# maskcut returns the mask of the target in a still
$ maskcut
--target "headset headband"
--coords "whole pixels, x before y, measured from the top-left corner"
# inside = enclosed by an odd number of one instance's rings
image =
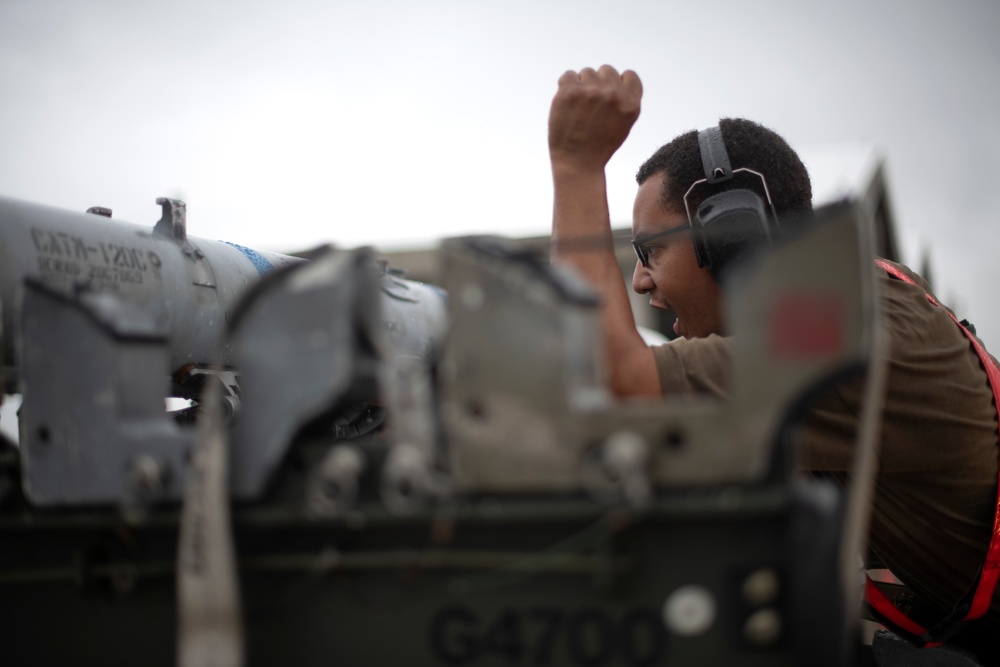
[[[722,136],[721,129],[718,125],[698,132],[698,137],[701,158],[706,181],[711,184],[731,179],[733,172],[727,151]]]

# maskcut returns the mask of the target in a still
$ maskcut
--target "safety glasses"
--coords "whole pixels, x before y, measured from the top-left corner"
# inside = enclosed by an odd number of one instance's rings
[[[646,246],[647,243],[681,232],[691,229],[691,222],[686,223],[686,224],[668,229],[668,230],[632,240],[630,242],[639,261],[644,268],[648,267],[649,257],[649,250]]]

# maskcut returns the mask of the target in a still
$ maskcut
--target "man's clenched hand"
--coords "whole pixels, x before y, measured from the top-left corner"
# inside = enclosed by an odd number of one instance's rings
[[[596,71],[588,67],[578,72],[568,71],[560,77],[558,90],[552,102],[549,119],[549,142],[550,156],[554,169],[562,167],[602,171],[616,150],[621,146],[639,115],[643,86],[636,72],[627,70],[620,74],[611,66],[603,65]]]

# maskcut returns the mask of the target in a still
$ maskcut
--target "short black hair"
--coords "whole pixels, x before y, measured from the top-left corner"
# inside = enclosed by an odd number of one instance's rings
[[[808,213],[812,210],[812,193],[809,175],[800,158],[781,136],[769,129],[750,120],[723,118],[719,123],[726,149],[733,169],[744,167],[761,173],[765,177],[776,213],[780,216]],[[692,184],[704,177],[697,132],[692,130],[677,137],[657,150],[640,168],[636,175],[637,182],[641,185],[655,173],[666,172],[660,201],[666,211],[685,213],[683,197]],[[730,189],[745,188],[754,191],[764,199],[765,195],[759,177],[744,172],[723,183],[714,185],[704,184],[695,189],[688,198],[692,213],[705,198]]]

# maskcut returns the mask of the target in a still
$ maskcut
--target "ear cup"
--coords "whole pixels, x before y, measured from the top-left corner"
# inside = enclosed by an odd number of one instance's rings
[[[761,198],[751,191],[740,189],[725,192],[708,198],[702,202],[695,214],[693,240],[699,265],[708,268],[717,280],[728,267],[751,253],[755,249],[771,242],[771,227],[765,206]]]

